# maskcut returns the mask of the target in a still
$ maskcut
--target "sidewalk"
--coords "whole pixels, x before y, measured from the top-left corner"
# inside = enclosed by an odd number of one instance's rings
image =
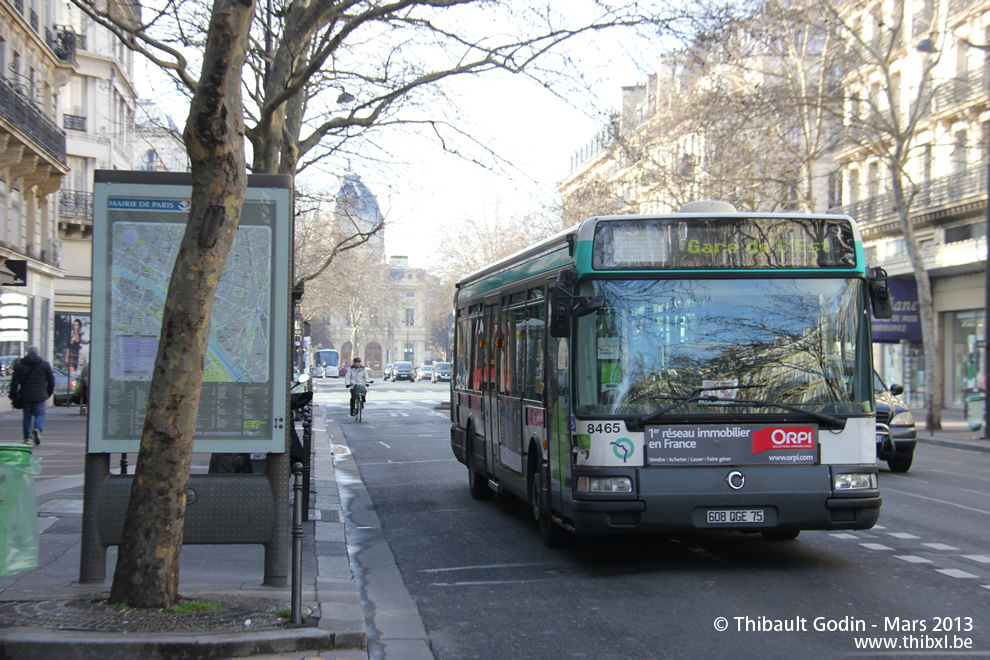
[[[971,431],[963,414],[962,410],[948,409],[942,409],[942,429],[932,432],[925,430],[925,411],[914,411],[914,417],[917,428],[919,444],[927,444],[983,452],[990,452],[990,440],[984,439],[984,429]]]
[[[79,415],[79,409],[48,407],[42,444],[33,451],[42,458],[42,473],[36,479],[40,540],[39,568],[0,579],[0,657],[21,659],[63,657],[104,660],[142,658],[226,658],[268,655],[280,657],[310,657],[317,654],[346,659],[367,658],[367,634],[360,597],[350,570],[330,442],[321,417],[314,419],[313,441],[314,453],[310,522],[303,523],[302,596],[304,627],[288,628],[273,612],[291,607],[291,570],[286,588],[263,587],[264,551],[260,545],[187,545],[181,551],[179,595],[184,599],[227,603],[227,610],[209,615],[170,615],[160,612],[145,622],[140,611],[108,614],[104,605],[91,602],[107,600],[115,566],[116,548],[108,548],[106,578],[102,584],[79,584],[83,491],[82,457],[85,451],[85,417]],[[0,416],[0,442],[19,442],[21,413]],[[209,455],[196,454],[192,472],[205,473]],[[79,465],[78,474],[53,475],[58,465]],[[120,455],[114,454],[112,471],[117,472]],[[132,472],[137,455],[128,455]]]

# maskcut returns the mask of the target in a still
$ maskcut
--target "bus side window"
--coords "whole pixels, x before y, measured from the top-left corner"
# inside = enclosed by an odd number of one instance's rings
[[[471,357],[471,380],[470,389],[478,391],[482,387],[484,367],[484,322],[480,317],[472,319],[471,323],[473,330],[472,334]]]
[[[511,374],[509,379],[510,389],[509,393],[513,398],[522,396],[525,374],[525,352],[526,348],[525,333],[525,308],[518,308],[510,312],[510,325],[508,333],[511,338],[511,350],[509,354]]]
[[[454,356],[456,367],[456,380],[455,387],[461,389],[465,389],[469,386],[470,364],[470,339],[472,336],[470,319],[466,315],[466,310],[463,310],[457,321],[457,334],[455,343],[456,347]]]
[[[513,372],[512,366],[514,357],[515,343],[514,329],[511,320],[511,313],[507,307],[507,297],[503,297],[502,302],[500,330],[502,344],[500,354],[501,362],[499,372],[498,394],[509,395],[511,388],[511,376]]]
[[[542,380],[545,328],[545,307],[541,300],[539,304],[527,306],[527,350],[525,384],[526,382],[525,398],[533,400],[542,400]]]

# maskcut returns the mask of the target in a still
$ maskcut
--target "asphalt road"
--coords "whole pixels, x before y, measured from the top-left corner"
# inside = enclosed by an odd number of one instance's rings
[[[450,454],[448,412],[436,408],[448,395],[448,385],[375,383],[362,424],[347,420],[346,393],[341,382],[317,382],[316,404],[329,424],[339,423],[350,456],[339,463],[338,481],[345,483],[349,541],[369,619],[370,657],[383,658],[435,657],[441,659],[597,658],[902,657],[990,657],[990,454],[920,445],[910,474],[880,473],[884,502],[879,525],[872,530],[846,533],[804,532],[796,541],[773,542],[756,535],[721,533],[660,537],[577,538],[563,551],[544,548],[525,504],[510,497],[477,503],[468,496],[466,469]]]

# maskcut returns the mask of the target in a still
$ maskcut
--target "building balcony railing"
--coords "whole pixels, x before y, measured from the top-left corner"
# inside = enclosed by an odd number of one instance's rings
[[[912,214],[916,217],[923,214],[926,210],[985,200],[987,189],[987,166],[978,165],[959,173],[935,179],[921,186],[912,206]],[[893,219],[896,213],[893,193],[883,193],[857,202],[829,209],[830,213],[849,215],[862,225]]]
[[[954,17],[965,12],[971,11],[975,7],[973,0],[949,0],[948,6],[949,8],[949,16]]]
[[[63,127],[67,129],[84,132],[87,130],[87,126],[86,117],[66,114],[63,117]]]
[[[93,193],[85,191],[60,190],[59,208],[59,216],[62,218],[67,218],[75,220],[84,220],[92,222],[94,209],[93,204]]]
[[[65,26],[53,25],[54,31],[50,30],[46,28],[46,43],[60,61],[67,62],[75,62],[77,48],[85,49],[85,39],[74,32],[70,27]]]
[[[42,148],[63,165],[67,163],[65,133],[33,103],[21,93],[14,89],[6,79],[0,76],[0,115],[37,143]]]
[[[934,112],[943,112],[986,93],[990,88],[990,77],[985,67],[967,72],[963,75],[941,82],[936,89],[933,100]]]

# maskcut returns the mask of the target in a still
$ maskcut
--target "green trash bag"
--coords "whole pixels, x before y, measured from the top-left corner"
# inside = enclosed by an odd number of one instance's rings
[[[985,394],[978,392],[971,392],[966,394],[966,409],[968,426],[971,431],[977,431],[982,427],[984,416]]]
[[[31,455],[31,445],[19,444],[0,444],[0,577],[36,568],[38,564],[39,546],[37,507],[34,478],[41,472],[41,459]]]

